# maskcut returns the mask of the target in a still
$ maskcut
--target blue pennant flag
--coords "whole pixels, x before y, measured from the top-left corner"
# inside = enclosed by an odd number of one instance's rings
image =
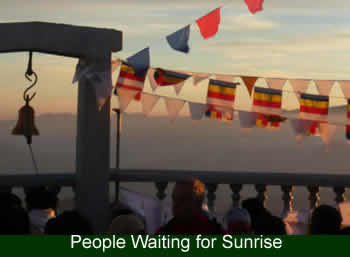
[[[189,52],[189,48],[188,44],[190,32],[190,25],[187,25],[187,26],[177,31],[166,37],[167,40],[170,46],[175,50],[187,53]]]
[[[127,57],[126,63],[132,67],[135,73],[135,75],[140,76],[144,76],[148,69],[150,65],[150,58],[149,47],[147,47],[134,55],[128,58]]]

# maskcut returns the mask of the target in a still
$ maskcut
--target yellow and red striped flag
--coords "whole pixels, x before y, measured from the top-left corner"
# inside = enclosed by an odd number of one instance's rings
[[[261,113],[276,115],[278,115],[281,113],[282,97],[282,91],[277,89],[263,88],[259,87],[255,87],[254,91],[253,110],[254,112]]]
[[[321,121],[327,119],[328,114],[329,98],[328,96],[315,95],[307,94],[303,93],[305,94],[301,94],[300,103],[300,117],[301,119],[305,119]]]
[[[146,76],[146,74],[142,75],[136,75],[134,70],[131,66],[126,63],[122,62],[122,64],[120,70],[119,77],[116,84],[116,89],[121,88],[127,89],[132,91],[136,91],[137,93],[134,98],[135,100],[139,101],[141,97],[141,93],[143,89]]]
[[[235,98],[236,86],[238,83],[227,82],[218,80],[212,80],[212,78],[209,82],[207,97],[208,108],[207,109],[206,116],[213,119],[226,120],[231,121],[233,118],[233,106]]]

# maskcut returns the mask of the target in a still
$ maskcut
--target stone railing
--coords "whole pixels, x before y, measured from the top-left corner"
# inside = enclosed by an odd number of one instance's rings
[[[239,206],[241,198],[241,191],[244,185],[255,185],[256,195],[262,202],[266,202],[268,186],[280,186],[282,195],[283,206],[283,211],[285,212],[293,209],[293,194],[294,186],[305,186],[309,193],[308,198],[311,209],[318,205],[320,187],[332,188],[335,194],[335,202],[339,203],[345,200],[345,194],[347,187],[350,187],[350,175],[332,174],[296,173],[249,172],[232,172],[210,171],[159,170],[123,169],[111,169],[110,181],[116,182],[117,187],[119,182],[135,182],[154,183],[157,190],[157,198],[163,200],[166,196],[165,191],[169,182],[174,182],[183,180],[187,178],[198,178],[206,185],[207,193],[208,206],[211,211],[215,209],[216,192],[218,185],[225,184],[229,185],[232,193],[231,198],[234,206]],[[74,188],[76,178],[74,174],[47,174],[45,175],[4,175],[0,176],[0,189],[3,191],[9,191],[16,187],[49,186],[56,188],[58,193],[61,187],[70,187]]]

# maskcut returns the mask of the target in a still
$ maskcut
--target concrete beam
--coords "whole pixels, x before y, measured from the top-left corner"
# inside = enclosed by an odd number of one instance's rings
[[[26,51],[33,51],[63,56],[90,59],[91,60],[106,59],[110,58],[110,53],[122,50],[122,32],[117,30],[77,26],[42,22],[21,22],[19,23],[0,23],[0,35],[2,35],[0,42],[0,53]]]

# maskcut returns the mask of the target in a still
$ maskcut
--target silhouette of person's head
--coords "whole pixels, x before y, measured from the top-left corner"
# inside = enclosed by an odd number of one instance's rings
[[[0,205],[3,210],[3,208],[16,207],[22,207],[22,202],[20,198],[16,195],[12,193],[8,192],[1,192],[0,195]]]
[[[205,186],[197,179],[191,179],[181,182],[177,182],[173,191],[172,197],[173,201],[173,211],[174,217],[180,220],[185,221],[189,221],[196,217],[198,217],[202,211],[202,205],[204,200],[205,190]]]
[[[247,210],[252,218],[263,215],[269,214],[269,213],[266,209],[263,204],[259,199],[255,198],[248,198],[242,202],[242,207]]]
[[[29,218],[27,213],[24,208],[16,206],[9,206],[11,207],[4,208],[0,213],[0,234],[29,234],[30,232],[30,227]]]
[[[45,229],[45,234],[62,235],[73,235],[71,234],[88,235],[93,234],[90,223],[76,211],[66,211],[59,215],[55,218],[50,219],[46,224]]]
[[[340,230],[342,219],[341,215],[337,209],[328,205],[321,205],[314,210],[312,214],[310,226],[310,233],[313,234],[338,234]]]
[[[109,234],[122,235],[131,235],[144,234],[145,232],[145,225],[144,221],[139,215],[133,214],[128,214],[124,215],[121,215],[113,219],[113,220],[109,228]]]
[[[286,234],[286,230],[284,222],[279,218],[275,216],[271,215],[271,213],[264,207],[263,202],[256,198],[250,198],[242,201],[242,207],[248,210],[252,220],[252,226],[255,234],[264,235],[282,235]]]
[[[251,220],[249,213],[246,209],[242,208],[231,208],[228,212],[225,217],[225,222],[226,228],[229,234],[248,234],[252,233],[252,229]]]
[[[254,230],[255,234],[260,235],[285,235],[287,234],[285,224],[281,218],[271,215],[264,215],[257,219],[257,220],[254,226]]]
[[[34,188],[30,188],[27,192],[25,201],[26,201],[27,208],[28,210],[37,209],[47,209],[52,208],[50,209],[56,210],[57,207],[58,199],[55,192],[50,191],[45,187],[36,187]]]

